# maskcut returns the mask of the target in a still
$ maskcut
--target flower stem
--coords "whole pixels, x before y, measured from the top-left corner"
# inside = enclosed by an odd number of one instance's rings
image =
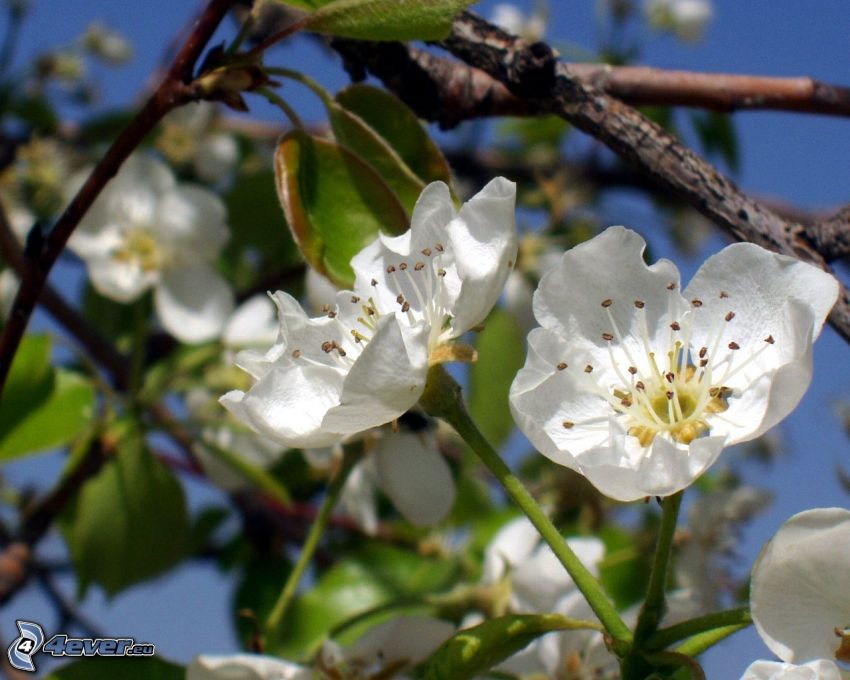
[[[677,653],[692,656],[697,656],[711,647],[737,632],[747,627],[752,624],[746,623],[735,624],[712,629],[699,634],[687,640],[675,650]]]
[[[665,610],[665,593],[672,550],[672,544],[682,499],[684,491],[681,491],[666,498],[662,502],[662,512],[661,523],[656,550],[645,601],[641,609],[635,631],[635,639],[636,645],[642,647],[647,638],[657,630]]]
[[[284,585],[283,589],[266,622],[266,634],[273,637],[280,632],[287,610],[294,596],[302,576],[310,562],[327,525],[334,507],[352,469],[360,459],[362,452],[362,446],[346,446],[341,466],[329,485],[317,515],[310,529],[298,558]]]
[[[731,626],[746,626],[753,622],[748,607],[740,607],[734,609],[712,613],[679,623],[657,631],[646,640],[646,648],[660,650],[668,647],[674,643],[696,635]]]
[[[608,633],[622,647],[631,641],[632,635],[598,581],[583,564],[518,478],[512,472],[486,440],[468,413],[460,395],[460,387],[441,365],[436,365],[430,371],[422,403],[430,414],[444,419],[452,426],[493,474],[511,498],[527,516],[576,584]]]

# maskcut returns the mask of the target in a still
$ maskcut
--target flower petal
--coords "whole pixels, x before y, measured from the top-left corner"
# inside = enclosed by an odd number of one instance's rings
[[[799,665],[780,662],[760,660],[753,662],[746,670],[741,680],[841,680],[841,673],[837,665],[830,660],[822,659]]]
[[[447,621],[423,615],[412,615],[395,618],[373,627],[358,640],[345,654],[349,662],[354,661],[367,667],[377,664],[388,666],[401,661],[405,661],[412,665],[422,661],[455,632],[455,626]]]
[[[416,526],[431,526],[441,521],[451,511],[455,498],[455,484],[449,467],[437,447],[436,437],[430,432],[411,433],[410,432],[388,433],[378,441],[374,452],[378,483],[381,489],[392,501],[394,505],[406,519]]]
[[[309,669],[287,661],[273,657],[247,654],[239,654],[227,656],[218,656],[202,655],[195,658],[187,669],[186,680],[310,680],[312,673]]]
[[[457,337],[483,321],[501,295],[505,282],[515,263],[517,252],[517,238],[515,218],[516,184],[504,178],[498,177],[489,182],[483,189],[462,206],[459,215],[448,226],[448,236],[461,286],[452,315],[452,337]]]
[[[259,294],[248,299],[237,308],[228,320],[223,330],[222,341],[226,346],[234,347],[257,346],[269,346],[276,342],[279,330],[275,305],[267,295]]]
[[[850,608],[850,571],[847,567],[847,556],[850,552],[850,511],[838,508],[821,508],[801,512],[787,520],[763,550],[753,569],[750,599],[754,623],[765,644],[781,659],[788,662],[803,662],[821,658],[832,659],[839,642],[833,629],[847,627]]]
[[[153,224],[159,239],[169,244],[169,248],[179,260],[189,262],[199,259],[209,261],[216,257],[230,236],[226,221],[226,209],[220,198],[213,192],[199,185],[181,184],[158,198],[156,218]]]
[[[500,579],[517,564],[521,563],[530,556],[540,541],[540,534],[526,517],[519,517],[505,524],[496,534],[485,549],[483,571],[483,583],[494,583]]]
[[[376,467],[372,458],[367,458],[353,468],[341,493],[340,502],[345,511],[363,530],[366,534],[373,535],[377,533],[378,527],[378,521],[376,499]]]
[[[155,290],[155,304],[157,313],[164,328],[182,342],[191,343],[198,343],[211,340],[219,335],[234,307],[234,294],[227,282],[213,269],[202,262],[167,272]]]

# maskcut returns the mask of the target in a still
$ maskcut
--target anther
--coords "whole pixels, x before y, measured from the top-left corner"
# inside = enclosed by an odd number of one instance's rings
[[[775,340],[772,335],[768,335],[764,340],[766,343],[770,344],[774,344],[775,342]]]
[[[291,356],[296,359],[300,357],[302,353],[300,349],[295,349],[294,351],[293,349]]]
[[[717,397],[720,392],[720,388],[716,387],[713,387],[709,389],[709,396],[713,397]]]
[[[584,372],[589,374],[590,373],[593,371],[593,366],[589,364],[585,366],[584,371]]]
[[[337,312],[335,311],[329,311],[327,314],[328,317],[332,319],[336,317],[337,316]]]
[[[421,253],[426,256],[426,257],[431,256],[432,252],[429,248],[425,248],[421,250]]]
[[[403,263],[400,263],[398,268],[402,271],[405,271],[408,267],[407,263],[405,262],[401,262]]]
[[[670,324],[671,329],[675,331],[679,331],[681,327],[679,323],[675,321]]]
[[[444,250],[444,248],[442,244],[441,243],[437,243],[435,246],[435,249],[439,252],[443,252]]]
[[[673,383],[675,379],[675,374],[671,372],[665,373],[665,377],[668,382]]]
[[[445,277],[446,275],[446,270],[441,268],[442,269],[439,269],[437,273],[439,277]]]
[[[613,340],[614,336],[610,333],[605,333],[602,334],[603,341],[604,340],[609,342]]]
[[[405,300],[404,297],[404,295],[400,293],[396,298],[396,302],[399,304],[403,304]]]
[[[375,278],[371,279],[371,285],[373,286],[377,286],[378,284],[378,282]]]
[[[334,343],[331,341],[326,341],[322,343],[321,347],[322,351],[326,353],[330,353],[334,348]]]
[[[625,406],[626,407],[631,407],[633,403],[633,402],[630,396],[627,396],[620,401],[621,405]]]
[[[643,309],[645,306],[645,302],[641,300],[635,300],[634,302],[634,306],[639,309]]]
[[[731,311],[729,311],[724,317],[726,322],[730,321],[735,317],[735,313]]]
[[[353,304],[357,304],[360,300],[360,297],[352,294],[351,301]]]
[[[346,355],[346,351],[341,347],[337,345],[336,348],[338,353],[340,357],[345,357]]]
[[[708,359],[701,359],[699,363],[700,367],[704,367],[708,365],[709,361]]]
[[[699,299],[694,298],[691,302],[694,307],[701,307],[704,303]]]
[[[628,368],[628,372],[633,375],[635,375],[638,371],[638,369],[634,366],[629,366]]]
[[[699,351],[699,352],[698,356],[703,359],[706,355],[708,351],[707,347],[702,347]]]
[[[571,429],[574,425],[573,421],[564,420],[562,424],[565,429]]]
[[[724,299],[729,297],[728,293],[725,293],[727,292],[721,290],[719,294],[720,299]]]
[[[731,350],[736,350],[740,349],[740,347],[737,343],[733,341],[728,344],[728,348]]]
[[[671,291],[675,289],[676,287],[676,285],[673,281],[666,286],[667,290]]]
[[[601,302],[601,307],[606,308],[610,307],[613,303],[612,299],[608,298],[610,299],[606,299]]]
[[[640,380],[635,383],[635,388],[639,390],[644,391],[645,389],[645,384],[641,381]]]
[[[328,313],[330,310],[330,305],[326,304],[325,304],[321,307],[323,313]]]
[[[410,308],[410,306],[409,302],[405,301],[402,305],[400,310],[404,313],[408,312]]]
[[[556,367],[559,371],[565,370],[567,368],[568,364],[564,362],[559,362]]]
[[[393,265],[391,265],[386,268],[387,273],[394,273],[396,270],[395,266]]]
[[[668,400],[672,400],[674,396],[674,392],[672,391],[666,391],[665,394]]]

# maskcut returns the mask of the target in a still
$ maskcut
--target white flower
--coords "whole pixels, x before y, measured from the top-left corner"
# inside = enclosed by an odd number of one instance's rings
[[[787,520],[762,551],[753,569],[750,596],[751,611],[756,628],[766,645],[785,663],[799,663],[820,660],[850,662],[850,570],[847,565],[850,552],[850,511],[838,508],[822,508],[801,512]]]
[[[597,237],[566,252],[559,265],[545,274],[534,297],[534,313],[543,327],[530,332],[528,358],[511,387],[511,409],[520,428],[545,456],[586,476],[603,494],[624,501],[655,495],[664,497],[687,487],[713,463],[725,446],[753,439],[779,422],[796,406],[811,380],[811,348],[838,294],[837,280],[817,268],[747,243],[733,244],[706,261],[685,290],[680,292],[678,270],[666,259],[647,267],[642,258],[645,244],[639,234],[614,226]]]
[[[741,680],[841,680],[842,674],[838,667],[834,662],[827,660],[819,660],[800,665],[778,662],[759,660],[751,664],[746,670]]]
[[[195,658],[187,669],[186,680],[310,680],[313,676],[310,669],[284,660],[268,656],[245,654],[221,656],[202,655]]]
[[[277,339],[279,331],[275,306],[267,295],[258,294],[243,302],[232,314],[224,326],[221,339],[224,345],[231,348],[264,347],[274,343]]]
[[[546,27],[546,19],[543,14],[536,12],[526,16],[521,9],[511,3],[499,3],[494,7],[491,17],[491,22],[510,33],[530,41],[538,41],[543,38]]]
[[[92,284],[100,294],[120,302],[131,302],[153,287],[156,312],[164,328],[183,342],[196,343],[211,340],[219,334],[234,305],[233,294],[228,284],[212,265],[229,236],[224,205],[215,194],[197,185],[177,184],[174,175],[166,165],[150,157],[139,155],[129,158],[116,177],[112,179],[90,209],[69,241],[69,247],[86,261]]]
[[[693,42],[700,40],[713,15],[713,6],[709,0],[648,0],[645,7],[645,13],[651,25],[658,29],[671,31],[682,40]]]
[[[323,317],[310,319],[293,297],[281,291],[272,296],[279,309],[280,335],[277,342],[265,355],[248,351],[238,354],[237,364],[257,380],[249,392],[230,391],[220,401],[243,422],[287,447],[310,448],[327,446],[399,417],[416,403],[424,390],[428,365],[456,358],[455,346],[447,344],[482,321],[499,296],[517,252],[514,216],[515,185],[498,177],[456,212],[447,186],[438,182],[426,187],[414,208],[411,230],[398,237],[381,236],[355,256],[351,262],[356,276],[354,290],[337,292],[335,305]]]
[[[171,162],[179,166],[190,164],[198,177],[210,183],[215,183],[231,175],[239,160],[239,146],[233,134],[212,131],[217,108],[212,102],[201,101],[187,104],[171,112],[163,121],[161,134],[157,140],[157,148],[162,151]]]

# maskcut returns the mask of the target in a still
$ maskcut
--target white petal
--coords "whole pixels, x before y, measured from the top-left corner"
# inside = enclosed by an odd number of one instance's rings
[[[424,323],[411,327],[393,315],[381,317],[373,336],[353,365],[345,378],[338,405],[329,411],[323,421],[323,427],[329,430],[352,434],[389,422],[411,408],[418,400],[424,389],[428,365],[427,337],[430,329]]]
[[[121,303],[128,303],[137,299],[146,291],[158,282],[160,278],[160,272],[153,270],[144,270],[135,260],[125,261],[118,260],[109,255],[95,255],[87,259],[88,271],[93,288],[103,296]]]
[[[436,437],[428,431],[416,433],[401,432],[387,434],[378,441],[374,452],[379,486],[403,516],[416,526],[431,526],[443,520],[453,506],[455,498],[455,484],[449,467],[437,447]]]
[[[237,308],[226,323],[222,335],[222,342],[227,346],[234,347],[257,346],[265,347],[273,344],[277,340],[279,328],[275,305],[267,295],[259,294],[248,299]]]
[[[290,662],[272,657],[247,654],[239,654],[227,656],[216,656],[204,655],[196,657],[187,669],[186,680],[310,680],[312,674],[309,669]]]
[[[794,662],[833,658],[839,642],[833,629],[848,627],[850,607],[850,571],[847,567],[847,557],[850,552],[850,511],[838,508],[809,510],[795,515],[786,522],[763,550],[753,569],[750,598],[754,623],[765,644],[783,661]]]
[[[215,133],[207,136],[200,145],[193,163],[198,176],[207,181],[214,183],[228,175],[234,168],[239,158],[239,149],[238,144],[234,136],[226,133]]]
[[[694,311],[696,319],[692,347],[710,346],[717,331],[717,321],[732,311],[735,317],[724,326],[718,350],[711,355],[713,365],[727,359],[733,368],[747,362],[744,370],[738,370],[728,382],[729,387],[743,389],[764,375],[769,380],[763,413],[758,419],[751,410],[749,435],[741,433],[731,436],[735,442],[758,436],[781,420],[795,407],[806,390],[811,378],[811,344],[818,336],[825,320],[838,296],[838,284],[834,277],[817,268],[789,257],[775,254],[752,244],[739,243],[729,246],[707,260],[687,287],[686,297],[700,299],[703,305]],[[733,341],[742,349],[732,350],[727,346]],[[775,342],[767,346],[764,340],[770,336]]]
[[[158,204],[155,225],[158,238],[169,245],[180,260],[190,262],[200,259],[208,261],[213,259],[220,251],[229,238],[229,231],[225,222],[226,212],[224,204],[217,195],[200,185],[183,184],[160,196]]]
[[[155,290],[155,304],[157,313],[164,328],[182,342],[191,343],[199,343],[211,340],[219,335],[234,307],[234,295],[229,285],[213,268],[201,263],[168,271]]]
[[[325,305],[332,306],[335,304],[338,292],[338,289],[325,277],[309,266],[305,276],[305,294],[308,305],[313,313],[320,314]]]
[[[500,579],[517,564],[521,563],[530,556],[540,541],[540,534],[526,517],[519,517],[505,524],[496,534],[490,542],[485,550],[483,570],[483,582],[488,583],[494,583]]]
[[[835,663],[829,660],[820,659],[801,665],[779,662],[761,660],[753,662],[746,670],[740,680],[841,680],[841,672]]]
[[[455,632],[454,625],[446,621],[422,615],[397,617],[372,628],[351,647],[345,655],[347,659],[361,662],[367,667],[377,663],[387,667],[397,661],[406,661],[412,665],[422,661]]]
[[[297,448],[318,448],[339,442],[345,436],[335,431],[322,428],[322,420],[329,409],[337,404],[342,386],[342,376],[330,367],[311,365],[292,365],[272,367],[247,393],[235,390],[224,395],[219,401],[237,418],[261,434],[285,446]]]
[[[347,479],[340,498],[340,503],[346,514],[352,518],[367,534],[372,535],[377,534],[378,524],[376,497],[376,467],[372,458],[367,458],[353,468]]]
[[[508,275],[512,270],[517,255],[517,238],[515,216],[516,184],[500,176],[488,183],[482,190],[463,205],[457,218],[448,225],[448,235],[461,287],[452,316],[452,336],[457,337],[483,321],[501,294]]]
[[[602,333],[616,333],[601,303],[606,300],[613,301],[608,310],[612,315],[629,351],[635,356],[643,355],[639,319],[645,315],[651,344],[667,347],[666,339],[670,320],[669,309],[680,310],[686,307],[684,300],[677,291],[680,275],[674,264],[663,259],[650,266],[645,265],[643,254],[646,244],[638,234],[622,227],[610,227],[598,236],[565,252],[559,264],[544,275],[534,296],[534,314],[543,327],[556,330],[565,338],[585,338],[603,348]],[[635,299],[646,303],[640,315],[634,305]],[[675,290],[666,288],[672,283]],[[662,343],[657,340],[662,337],[666,340]]]

